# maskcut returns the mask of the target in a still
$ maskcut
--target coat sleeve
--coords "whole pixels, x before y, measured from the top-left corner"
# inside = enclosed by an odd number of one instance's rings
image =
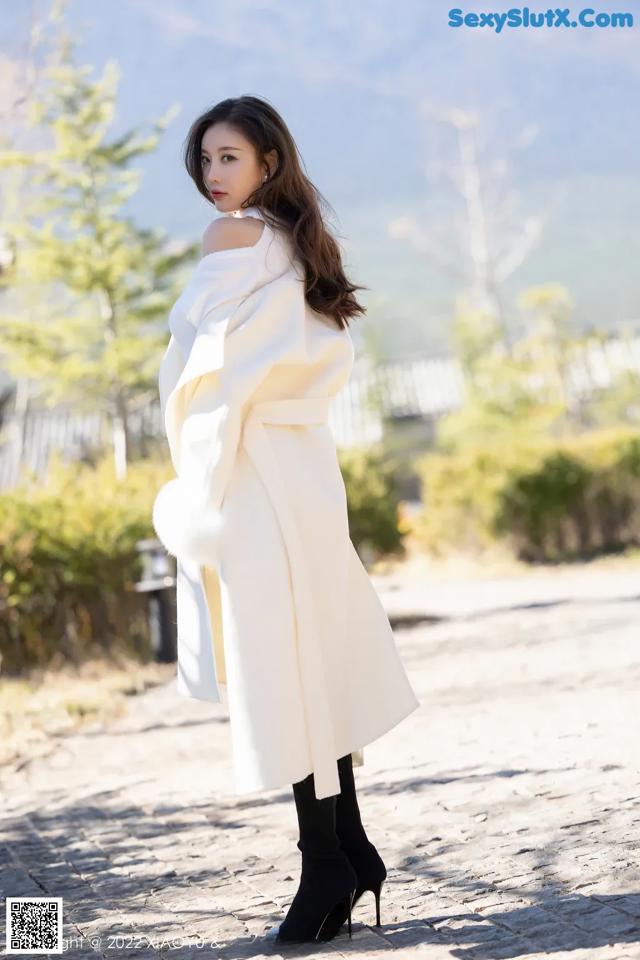
[[[304,288],[296,275],[287,274],[265,283],[231,306],[227,298],[218,302],[204,298],[200,315],[195,317],[196,332],[181,383],[168,400],[165,414],[176,477],[160,489],[153,506],[153,527],[170,555],[192,560],[201,565],[218,567],[222,522],[221,507],[237,454],[244,417],[253,393],[276,364],[296,361],[304,350]]]

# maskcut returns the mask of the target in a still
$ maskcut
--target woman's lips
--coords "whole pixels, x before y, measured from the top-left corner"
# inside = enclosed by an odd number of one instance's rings
[[[212,196],[215,197],[219,197],[225,195],[227,195],[223,192],[219,191],[210,191]]]

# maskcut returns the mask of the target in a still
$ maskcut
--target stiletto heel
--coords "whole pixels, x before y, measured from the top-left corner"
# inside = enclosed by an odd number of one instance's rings
[[[373,892],[375,897],[376,907],[376,926],[381,926],[380,915],[380,894],[383,882],[381,881],[377,889],[374,889]]]
[[[327,923],[331,917],[332,921],[336,911],[342,912],[346,909],[348,913],[348,928],[350,938],[351,936],[351,912],[353,901],[355,894],[355,890],[352,890],[346,898],[333,906],[326,914],[314,938],[317,941],[324,941],[332,939],[336,934],[339,927],[335,927],[334,923]]]

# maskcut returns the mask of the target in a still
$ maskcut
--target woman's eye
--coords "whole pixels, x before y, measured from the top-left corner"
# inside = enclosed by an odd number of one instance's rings
[[[221,155],[223,160],[226,156],[227,157],[232,160],[236,159],[234,156],[229,154]],[[204,164],[208,162],[210,158],[202,156],[201,159],[201,163]]]

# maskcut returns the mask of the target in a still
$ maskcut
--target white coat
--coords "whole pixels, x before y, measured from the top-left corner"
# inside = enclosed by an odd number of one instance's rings
[[[340,793],[337,759],[351,751],[356,766],[363,763],[362,747],[383,735],[420,705],[399,657],[387,615],[349,536],[346,492],[328,419],[331,401],[348,380],[355,357],[350,333],[306,304],[302,269],[284,232],[270,227],[255,206],[236,213],[264,220],[262,235],[256,245],[205,254],[169,315],[170,340],[159,371],[159,391],[167,438],[176,478],[161,487],[153,507],[153,523],[160,540],[177,561],[177,689],[187,696],[228,704],[235,793],[284,787],[313,773],[317,798]]]

